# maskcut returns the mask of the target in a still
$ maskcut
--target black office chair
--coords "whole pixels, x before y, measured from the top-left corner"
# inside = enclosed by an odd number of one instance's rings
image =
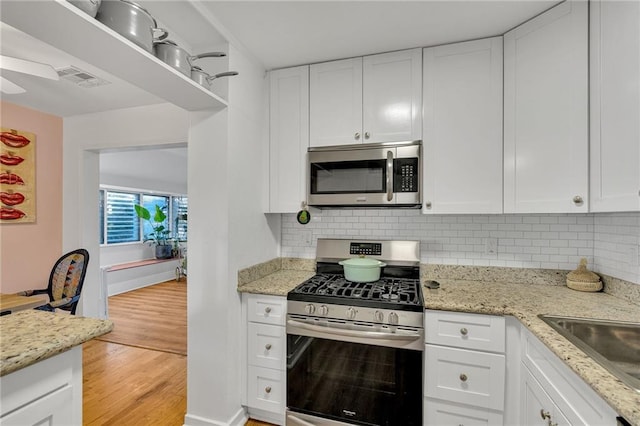
[[[49,298],[49,303],[35,309],[55,312],[55,309],[61,309],[69,312],[74,315],[78,304],[89,260],[89,254],[87,250],[83,249],[78,249],[65,254],[56,261],[50,275],[47,289],[30,290],[21,292],[17,295],[30,296],[37,294],[47,294]]]

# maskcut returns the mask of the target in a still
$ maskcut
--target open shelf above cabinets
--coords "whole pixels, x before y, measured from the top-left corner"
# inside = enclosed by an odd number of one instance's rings
[[[228,106],[226,101],[166,64],[154,56],[64,0],[45,0],[41,1],[3,1],[1,21],[48,44],[80,59],[179,107],[189,111],[208,110],[219,110]]]

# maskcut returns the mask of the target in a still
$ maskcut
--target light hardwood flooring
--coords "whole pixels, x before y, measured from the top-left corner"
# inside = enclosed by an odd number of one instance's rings
[[[135,426],[183,426],[186,409],[186,379],[187,357],[180,353],[180,347],[186,355],[186,282],[171,281],[111,297],[109,301],[109,314],[119,335],[91,340],[83,345],[83,426]],[[250,419],[245,426],[273,426],[267,423]],[[175,336],[184,336],[181,344]]]

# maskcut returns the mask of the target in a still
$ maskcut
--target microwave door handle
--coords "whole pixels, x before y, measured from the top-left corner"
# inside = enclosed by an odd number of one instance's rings
[[[387,201],[391,202],[393,199],[393,153],[390,149],[387,153],[387,161],[386,165],[387,171],[386,175],[387,197]]]

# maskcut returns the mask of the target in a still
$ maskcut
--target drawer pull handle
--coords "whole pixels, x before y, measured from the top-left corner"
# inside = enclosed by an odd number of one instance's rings
[[[545,409],[541,409],[540,412],[541,418],[544,420],[549,419],[550,421],[551,416],[549,412],[544,410]]]
[[[271,349],[272,347],[272,345],[271,344],[267,344],[266,343],[265,348],[267,351]]]
[[[468,380],[468,376],[466,374],[462,373],[461,373],[459,377],[459,378],[462,382],[466,382]]]
[[[469,333],[468,332],[467,328],[464,328],[464,327],[460,329],[460,331],[461,335],[465,336]]]
[[[271,390],[272,390],[270,386],[267,386],[265,389],[265,391],[267,394],[271,392]]]
[[[269,314],[271,312],[271,308],[270,307],[266,307],[265,309],[265,313]]]

